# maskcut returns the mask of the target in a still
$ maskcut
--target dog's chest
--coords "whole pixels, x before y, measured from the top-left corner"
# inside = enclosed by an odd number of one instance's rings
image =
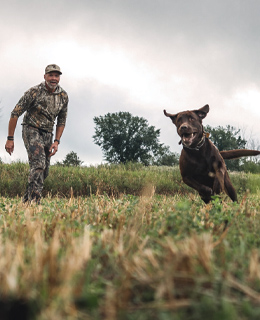
[[[184,151],[181,155],[179,164],[180,166],[180,170],[182,175],[195,176],[206,176],[212,178],[216,175],[215,174],[213,167],[211,163],[207,157],[203,157],[200,153],[195,153],[188,154],[188,153]]]

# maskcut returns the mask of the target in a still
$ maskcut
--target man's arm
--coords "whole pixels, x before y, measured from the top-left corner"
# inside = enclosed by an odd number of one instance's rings
[[[13,137],[16,127],[18,119],[32,104],[34,102],[37,95],[37,90],[34,88],[32,88],[25,92],[25,93],[20,99],[11,113],[11,117],[9,121],[8,132],[8,137]],[[5,147],[6,151],[11,155],[13,153],[14,149],[14,141],[12,140],[8,140],[8,138]]]
[[[8,130],[8,136],[10,137],[14,137],[14,133],[16,128],[18,118],[16,117],[11,117],[9,121]],[[13,139],[12,141],[7,139],[5,147],[6,151],[11,155],[13,153],[14,149],[14,143]]]
[[[61,137],[65,127],[67,115],[68,103],[68,96],[66,92],[63,92],[62,94],[65,100],[62,108],[58,115],[57,120],[56,132],[55,136],[55,140],[60,140]],[[58,150],[58,146],[59,142],[58,141],[54,141],[49,150],[50,154],[49,156],[51,157],[51,156],[55,155]]]
[[[54,141],[49,150],[50,154],[49,156],[51,157],[51,156],[55,155],[58,150],[58,146],[59,142],[58,141]],[[64,127],[66,126],[57,126],[56,129],[55,140],[60,140],[61,137],[64,130]]]

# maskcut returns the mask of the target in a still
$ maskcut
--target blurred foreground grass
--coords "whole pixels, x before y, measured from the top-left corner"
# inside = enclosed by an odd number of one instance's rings
[[[240,204],[232,203],[224,197],[222,203],[217,197],[210,205],[204,205],[196,195],[187,192],[184,196],[179,194],[169,196],[156,194],[154,186],[150,183],[143,189],[143,194],[139,196],[123,194],[115,196],[99,195],[91,195],[87,197],[77,197],[72,194],[70,198],[45,197],[40,205],[25,206],[19,197],[0,197],[0,319],[5,319],[12,314],[18,319],[123,319],[158,319],[162,320],[173,319],[197,320],[206,319],[260,319],[260,218],[260,195],[257,191],[253,193],[240,193]],[[228,228],[223,232],[225,219],[229,221]]]

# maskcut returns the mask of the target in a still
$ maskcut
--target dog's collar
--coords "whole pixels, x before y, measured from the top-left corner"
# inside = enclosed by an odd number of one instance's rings
[[[184,148],[190,149],[193,150],[198,150],[196,151],[200,150],[200,149],[204,144],[206,140],[206,136],[208,139],[208,135],[207,133],[203,133],[203,135],[201,139],[198,144],[194,147],[189,147],[185,145],[181,140],[181,142]]]

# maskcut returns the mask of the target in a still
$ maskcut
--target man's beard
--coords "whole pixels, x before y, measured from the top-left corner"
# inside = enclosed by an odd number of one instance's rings
[[[55,84],[51,84],[50,82],[46,81],[46,83],[50,89],[56,90],[55,89],[57,88],[58,84],[57,83]]]

